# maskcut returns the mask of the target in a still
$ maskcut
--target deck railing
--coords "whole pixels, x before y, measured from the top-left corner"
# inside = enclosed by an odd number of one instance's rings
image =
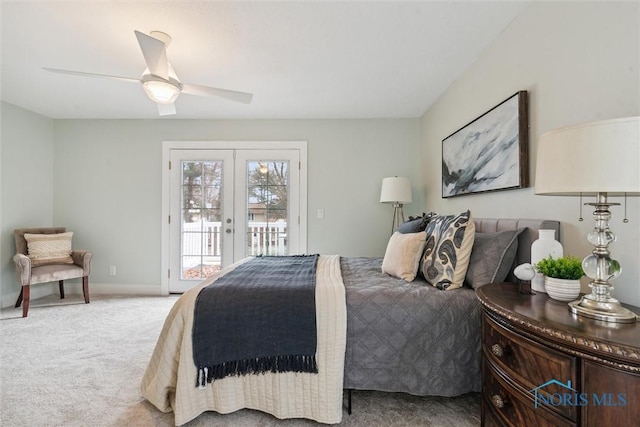
[[[220,257],[222,253],[221,249],[224,230],[222,222],[184,223],[182,229],[182,255],[187,256],[197,256]],[[260,222],[250,221],[247,225],[247,236],[245,241],[247,246],[247,256],[264,255],[287,255],[287,225],[285,221],[280,220],[275,222]]]

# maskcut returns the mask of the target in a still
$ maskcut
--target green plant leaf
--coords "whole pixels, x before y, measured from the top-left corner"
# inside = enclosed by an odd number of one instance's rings
[[[582,268],[582,262],[578,257],[568,256],[562,257],[555,259],[550,256],[547,258],[543,259],[534,265],[535,270],[547,276],[554,278],[570,280],[577,280],[584,276],[584,272]]]

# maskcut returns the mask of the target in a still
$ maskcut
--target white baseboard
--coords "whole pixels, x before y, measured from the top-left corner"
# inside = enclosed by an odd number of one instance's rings
[[[126,284],[102,283],[93,283],[89,282],[89,289],[90,295],[162,295],[160,285]],[[82,294],[82,287],[81,283],[65,283],[65,293],[76,294]]]
[[[156,285],[132,284],[97,283],[89,282],[89,289],[90,295],[163,295],[161,291],[160,284]],[[33,300],[53,294],[59,294],[57,281],[52,283],[33,285],[30,291],[30,299]],[[82,295],[82,284],[78,282],[65,282],[64,287],[65,295]],[[19,294],[19,290],[13,294],[7,295],[3,298],[1,304],[2,308],[10,307],[14,306]]]

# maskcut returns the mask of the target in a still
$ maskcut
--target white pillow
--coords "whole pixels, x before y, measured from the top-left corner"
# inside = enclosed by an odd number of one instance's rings
[[[72,245],[72,240],[73,232],[67,232],[58,234],[31,234],[25,233],[24,237],[27,243],[28,255],[32,263],[32,267],[51,264],[74,264],[72,257],[71,259]]]
[[[388,243],[382,265],[382,272],[411,282],[415,279],[426,242],[427,233],[423,232],[403,234],[396,232],[392,235]]]

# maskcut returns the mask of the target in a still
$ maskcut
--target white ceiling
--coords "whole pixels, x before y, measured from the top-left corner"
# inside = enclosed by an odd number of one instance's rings
[[[218,2],[210,1],[114,2],[75,1],[71,2],[10,2],[2,0],[2,100],[52,118],[158,118],[156,105],[147,98],[140,85],[110,80],[48,73],[41,68],[47,67],[139,78],[146,67],[133,31],[164,31],[174,38],[167,51],[170,62],[182,82],[254,93],[253,104],[245,105],[218,98],[204,98],[183,94],[176,100],[177,118],[399,118],[419,117],[478,57],[481,53],[528,3],[520,1],[327,2]]]

